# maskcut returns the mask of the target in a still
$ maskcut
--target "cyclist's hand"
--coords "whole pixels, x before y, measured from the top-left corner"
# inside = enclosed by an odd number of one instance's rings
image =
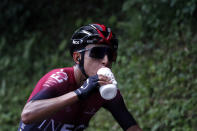
[[[101,86],[109,84],[112,84],[112,80],[108,77],[104,75],[98,75],[99,80],[98,81],[99,85]]]
[[[89,95],[90,94],[95,90],[98,88],[96,87],[99,87],[98,79],[99,81],[98,75],[94,75],[96,76],[92,76],[87,79],[82,86],[74,91],[77,95],[80,100],[83,99],[87,98]]]

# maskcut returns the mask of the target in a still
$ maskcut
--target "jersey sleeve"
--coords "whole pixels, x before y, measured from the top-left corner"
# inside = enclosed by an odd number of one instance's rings
[[[131,114],[129,112],[126,107],[123,99],[120,93],[121,92],[118,92],[117,97],[110,101],[106,103],[105,103],[103,107],[109,111],[110,111],[113,116],[122,128],[122,129],[126,131],[128,128],[132,126],[137,125],[136,121],[135,120]]]
[[[55,69],[48,73],[39,80],[28,100],[29,101],[34,100],[38,100],[52,98],[57,96],[58,94],[58,92],[62,91],[63,88],[67,88],[66,87],[68,84],[68,76],[66,72],[65,72],[61,69]]]
[[[30,100],[30,101],[35,100],[39,100],[52,98],[56,96],[55,93],[56,95],[55,90],[52,89],[54,88],[45,88],[43,89],[33,96]]]

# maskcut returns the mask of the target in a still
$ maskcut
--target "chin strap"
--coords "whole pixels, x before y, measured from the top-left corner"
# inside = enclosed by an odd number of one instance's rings
[[[86,73],[84,67],[84,58],[85,52],[81,52],[81,60],[79,62],[79,67],[84,76],[87,78],[89,77]]]

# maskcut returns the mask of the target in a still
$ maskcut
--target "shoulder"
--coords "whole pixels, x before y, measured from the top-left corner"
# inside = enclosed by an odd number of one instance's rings
[[[60,68],[58,69],[54,69],[52,70],[43,77],[44,81],[43,86],[46,87],[50,87],[56,85],[63,84],[61,83],[66,83],[70,81],[70,83],[73,79],[73,69],[71,68]]]
[[[30,99],[36,94],[41,91],[45,89],[46,90],[49,92],[55,92],[61,89],[67,87],[71,82],[72,84],[74,78],[73,77],[73,72],[72,68],[61,68],[57,69],[54,69],[49,72],[42,77],[38,82],[35,87],[29,98]]]

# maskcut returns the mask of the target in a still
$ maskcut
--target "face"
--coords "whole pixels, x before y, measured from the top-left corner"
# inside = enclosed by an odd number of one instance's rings
[[[111,68],[112,64],[112,60],[109,59],[107,54],[104,53],[103,54],[101,50],[100,53],[99,52],[98,48],[97,48],[96,52],[97,50],[97,57],[98,57],[98,53],[99,54],[102,56],[99,58],[94,58],[95,57],[93,53],[92,55],[90,50],[87,49],[92,49],[92,48],[96,49],[94,47],[110,47],[106,45],[102,45],[90,44],[91,45],[86,46],[87,51],[85,52],[84,59],[84,68],[86,72],[87,75],[90,76],[96,75],[98,69],[100,69],[102,67],[106,67]],[[108,54],[111,55],[112,55],[112,53]],[[105,52],[104,50],[103,52]],[[103,55],[104,54],[104,57]]]

